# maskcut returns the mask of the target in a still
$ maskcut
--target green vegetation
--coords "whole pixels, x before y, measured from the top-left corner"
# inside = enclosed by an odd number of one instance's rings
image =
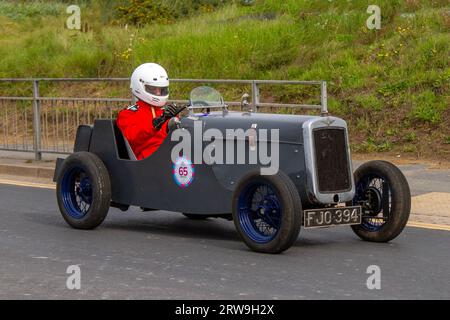
[[[232,3],[228,0],[131,0],[127,1],[123,1],[120,5],[116,4],[117,12],[117,22],[128,23],[135,25],[140,26],[152,23],[172,23],[179,19],[195,14],[212,12],[215,9],[227,3]]]
[[[253,5],[242,5],[245,1],[194,0],[184,1],[172,0],[124,1],[81,1],[82,23],[88,25],[84,32],[64,29],[64,23],[68,16],[65,12],[68,1],[0,2],[0,77],[100,77],[113,76],[128,77],[133,68],[143,62],[156,61],[168,68],[171,78],[226,78],[328,80],[330,111],[348,121],[351,131],[353,150],[360,152],[413,152],[418,155],[450,159],[450,58],[450,8],[447,0],[378,0],[382,15],[382,30],[368,30],[366,26],[367,8],[374,1],[272,0],[255,0]],[[265,101],[306,102],[317,102],[317,92],[296,87],[267,87],[263,92]],[[220,87],[227,98],[235,98],[242,92],[235,88]],[[135,10],[138,5],[148,5],[148,11],[140,12]],[[96,95],[109,94],[105,88],[97,89]]]
[[[29,2],[21,1],[23,2],[13,1],[0,1],[0,12],[2,16],[5,16],[14,20],[22,20],[27,18],[47,16],[56,16],[64,12],[65,7],[62,3],[56,2]]]

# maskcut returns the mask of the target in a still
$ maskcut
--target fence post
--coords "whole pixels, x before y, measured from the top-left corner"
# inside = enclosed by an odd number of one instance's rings
[[[321,113],[322,115],[326,115],[328,114],[327,97],[327,85],[326,81],[322,81],[321,86]]]
[[[35,160],[42,160],[41,145],[41,133],[40,110],[40,105],[39,88],[39,84],[37,80],[33,80],[33,126],[34,142],[34,146]]]
[[[260,97],[258,83],[254,80],[253,79],[252,86],[252,97],[253,111],[256,112],[258,111],[258,105],[260,102]]]

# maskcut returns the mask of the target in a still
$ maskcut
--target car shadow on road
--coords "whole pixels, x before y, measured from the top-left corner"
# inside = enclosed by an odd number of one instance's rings
[[[223,247],[230,249],[249,250],[243,243],[235,229],[233,222],[222,219],[214,218],[209,218],[205,220],[191,220],[178,213],[166,212],[159,211],[144,213],[130,212],[122,213],[113,209],[108,215],[102,225],[98,227],[98,231],[118,230],[126,232],[137,233],[144,233],[150,235],[164,236],[178,238],[183,238],[199,240],[216,240],[213,245]],[[292,247],[296,249],[303,249],[315,247],[327,247],[339,245],[345,242],[351,242],[358,241],[352,235],[350,230],[344,233],[330,230],[322,230],[306,231],[302,229],[298,238]],[[54,215],[37,215],[35,213],[26,215],[29,222],[50,226],[58,229],[63,228],[70,228],[61,217],[56,220]],[[226,241],[222,245],[219,243]]]
[[[225,241],[240,241],[239,237],[235,230],[232,222],[224,221],[219,221],[219,219],[211,218],[200,221],[193,221],[180,215],[179,217],[162,218],[158,217],[135,218],[131,217],[125,221],[105,221],[103,228],[134,232],[142,232],[152,234],[198,239]]]
[[[342,243],[347,245],[362,242],[359,238],[354,235],[350,228],[321,228],[306,230],[302,228],[298,238],[292,247],[296,247],[301,248],[301,247],[328,246],[340,246]]]
[[[137,232],[141,232],[154,235],[178,238],[184,238],[200,240],[217,240],[211,245],[246,251],[251,251],[242,241],[235,229],[233,222],[212,218],[202,221],[193,221],[181,216],[179,217],[172,217],[166,220],[160,218],[140,219],[129,219],[126,223],[116,221],[105,223],[104,228],[126,231]],[[347,242],[359,242],[359,240],[353,237],[349,230],[349,235],[343,234],[316,234],[310,233],[306,234],[301,232],[299,237],[293,245],[291,249],[307,249],[315,247],[319,247],[328,248],[342,245]],[[227,241],[228,244],[220,245],[219,242]],[[229,246],[233,243],[233,247]]]

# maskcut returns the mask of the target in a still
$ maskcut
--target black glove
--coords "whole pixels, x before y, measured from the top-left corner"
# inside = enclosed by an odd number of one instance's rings
[[[157,118],[153,119],[153,125],[155,129],[159,129],[164,123],[166,121],[170,119],[178,114],[184,109],[187,107],[185,106],[178,106],[175,104],[171,105],[168,105],[164,108],[163,115]]]
[[[178,106],[175,104],[171,105],[167,105],[164,109],[164,115],[166,115],[166,118],[169,119],[175,116],[181,112],[182,110],[186,108],[186,106]]]

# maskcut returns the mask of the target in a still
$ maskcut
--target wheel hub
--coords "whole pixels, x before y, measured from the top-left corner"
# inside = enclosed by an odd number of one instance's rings
[[[253,241],[262,244],[272,241],[277,235],[281,228],[282,214],[282,205],[272,185],[268,183],[262,183],[258,182],[249,184],[241,191],[238,202],[238,215],[239,223],[245,234]]]
[[[81,197],[82,200],[88,203],[90,203],[92,199],[92,190],[91,185],[89,179],[85,177],[81,180],[80,185],[76,187],[76,194]]]
[[[382,208],[382,197],[381,193],[377,188],[373,187],[368,187],[364,192],[364,198],[363,208],[369,215],[374,216],[378,215],[381,212]]]
[[[265,221],[267,223],[273,227],[275,227],[275,226],[271,218],[271,215],[273,215],[277,213],[277,206],[274,200],[269,198],[266,198],[260,202],[256,211],[259,217]]]

